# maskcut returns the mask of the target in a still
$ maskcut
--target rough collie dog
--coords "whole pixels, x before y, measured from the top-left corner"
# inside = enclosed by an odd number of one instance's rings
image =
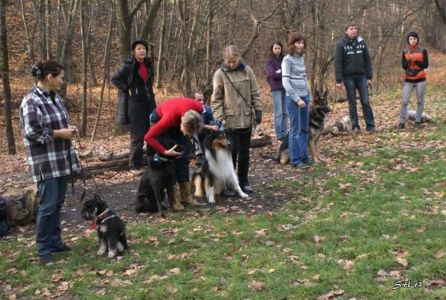
[[[233,189],[243,198],[248,198],[247,194],[243,192],[239,184],[237,176],[235,172],[229,142],[223,131],[217,131],[209,130],[204,141],[204,148],[205,156],[200,171],[193,175],[192,180],[195,187],[195,191],[194,196],[201,197],[205,195],[209,203],[215,203],[215,196],[227,189]]]
[[[106,203],[97,194],[91,199],[84,202],[81,212],[81,216],[86,220],[94,220],[99,242],[99,249],[97,252],[98,255],[103,255],[107,253],[109,258],[114,258],[118,256],[122,256],[128,247],[125,231],[125,223],[117,216],[115,212],[109,209]]]

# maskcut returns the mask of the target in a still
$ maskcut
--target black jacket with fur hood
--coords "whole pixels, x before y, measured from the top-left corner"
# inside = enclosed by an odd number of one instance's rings
[[[367,79],[372,79],[372,67],[370,55],[367,46],[365,42],[361,37],[357,37],[352,40],[347,35],[336,45],[335,56],[335,74],[337,83],[341,83],[344,76],[365,75]]]
[[[130,123],[130,120],[128,112],[128,101],[145,101],[148,99],[151,112],[156,107],[155,96],[153,90],[154,68],[151,60],[146,57],[144,61],[149,73],[149,77],[145,85],[143,81],[138,74],[137,62],[134,56],[132,56],[124,61],[121,67],[112,75],[111,80],[114,85],[118,88],[118,105],[117,124],[126,125]]]

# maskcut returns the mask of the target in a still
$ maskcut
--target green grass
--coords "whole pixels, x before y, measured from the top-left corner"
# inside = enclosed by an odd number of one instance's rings
[[[444,120],[440,120],[437,130],[423,134],[413,133],[403,140],[391,130],[377,134],[378,142],[368,146],[366,154],[360,147],[350,149],[331,166],[316,166],[313,171],[303,173],[299,181],[275,180],[271,183],[274,188],[293,189],[293,195],[289,203],[279,211],[251,217],[229,215],[217,213],[207,216],[197,216],[194,212],[184,215],[170,215],[166,222],[150,223],[143,221],[128,224],[131,254],[112,264],[107,258],[97,258],[95,236],[84,237],[79,233],[69,233],[68,237],[75,238],[73,254],[57,256],[65,261],[45,269],[29,259],[34,256],[33,231],[0,241],[0,285],[5,297],[13,293],[20,297],[44,297],[45,288],[53,295],[60,291],[63,297],[91,299],[313,299],[332,291],[343,290],[342,299],[446,299],[446,288],[430,284],[435,281],[446,280],[446,256],[437,259],[434,254],[446,250],[446,218],[444,214],[446,189],[446,146],[444,142],[446,127]],[[423,282],[423,288],[408,288],[392,289],[397,278],[378,276],[380,270],[389,273],[393,271],[401,274],[402,279]],[[396,260],[396,252],[402,253],[409,265],[404,266]],[[256,290],[249,287],[254,280],[264,286]],[[344,265],[347,260],[353,263],[349,268]],[[413,145],[403,147],[401,143]]]

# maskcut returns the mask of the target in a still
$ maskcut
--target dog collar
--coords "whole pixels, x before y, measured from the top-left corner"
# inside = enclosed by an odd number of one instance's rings
[[[96,222],[98,222],[99,221],[107,215],[109,211],[109,208],[107,208],[107,209],[102,212],[102,213],[97,216],[96,216],[95,220],[96,218]]]

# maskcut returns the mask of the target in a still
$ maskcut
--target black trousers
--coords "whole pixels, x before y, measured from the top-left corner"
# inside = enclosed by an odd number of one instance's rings
[[[150,126],[149,119],[150,114],[154,108],[149,101],[144,101],[129,99],[130,132],[131,141],[130,150],[130,160],[129,164],[130,168],[141,168],[143,164],[143,151],[144,137]]]
[[[251,136],[252,128],[247,128],[245,129],[227,129],[226,134],[231,143],[234,168],[237,168],[237,173],[240,185],[242,187],[249,185],[248,177],[250,154],[250,148]],[[236,164],[238,160],[238,165]]]

